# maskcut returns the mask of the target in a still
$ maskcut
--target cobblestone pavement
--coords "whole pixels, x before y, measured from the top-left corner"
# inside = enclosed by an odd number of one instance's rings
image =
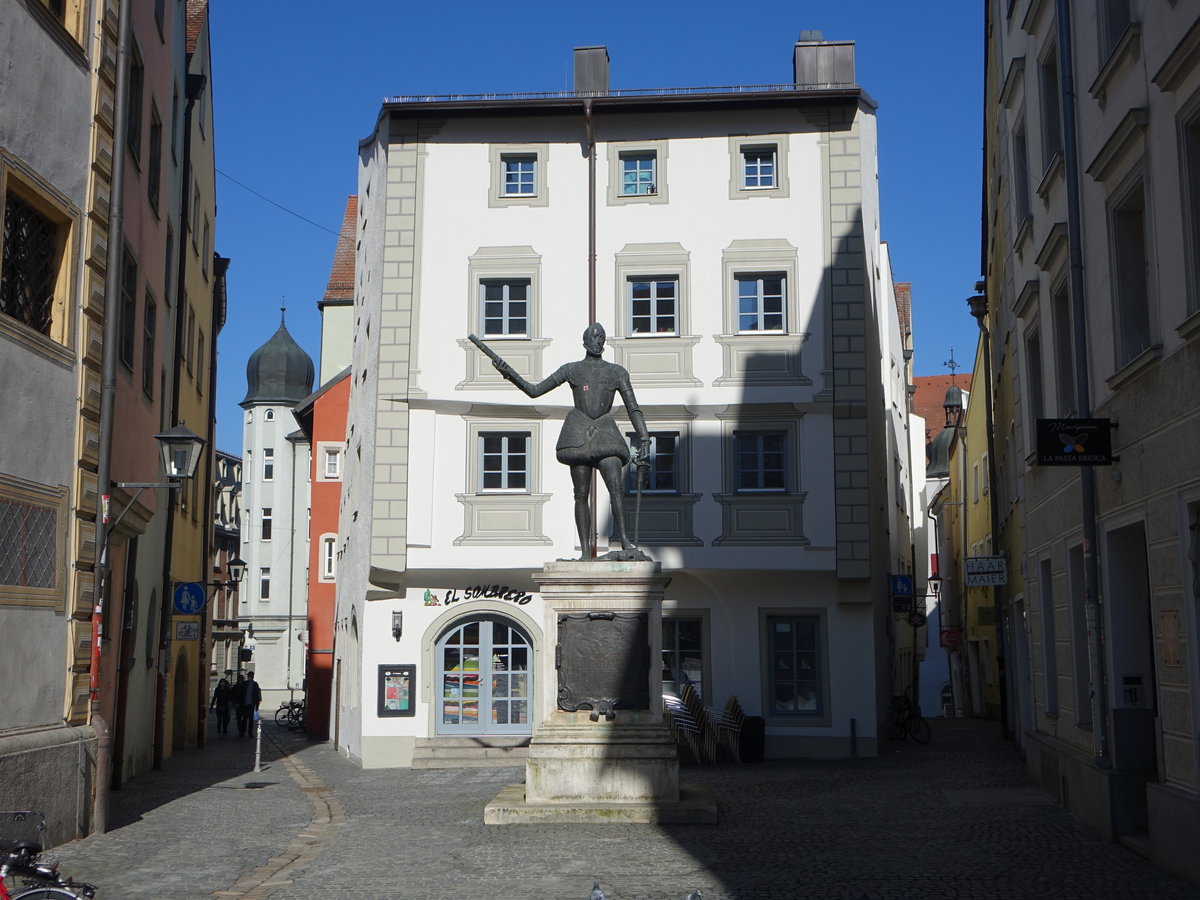
[[[595,879],[612,900],[681,900],[695,889],[707,900],[890,900],[894,898],[1004,898],[1200,900],[1200,888],[1169,877],[1123,847],[1100,840],[1026,781],[1022,759],[991,722],[935,720],[931,745],[888,743],[878,759],[789,762],[681,769],[681,781],[709,786],[718,796],[721,820],[717,826],[559,825],[483,826],[482,808],[503,786],[523,778],[523,769],[362,770],[322,743],[314,744],[272,723],[264,723],[264,770],[254,773],[252,740],[212,737],[204,750],[185,752],[112,795],[111,831],[57,848],[64,872],[100,885],[100,898],[225,898],[229,900],[351,898],[586,900]]]

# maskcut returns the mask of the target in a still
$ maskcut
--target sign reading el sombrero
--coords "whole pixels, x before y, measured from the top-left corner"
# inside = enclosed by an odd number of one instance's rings
[[[1054,466],[1109,465],[1113,462],[1111,443],[1111,419],[1081,419],[1066,418],[1062,419],[1037,419],[1037,465]]]

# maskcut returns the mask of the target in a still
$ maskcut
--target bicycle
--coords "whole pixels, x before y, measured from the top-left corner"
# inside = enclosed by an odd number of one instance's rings
[[[282,703],[275,714],[275,722],[280,725],[286,725],[290,727],[299,727],[304,725],[305,700],[290,700]]]
[[[97,888],[93,885],[62,877],[58,871],[59,863],[55,855],[45,852],[41,834],[47,825],[40,813],[29,811],[0,812],[0,820],[25,829],[13,827],[12,832],[24,831],[25,836],[17,839],[0,839],[0,900],[76,900],[95,897]],[[19,880],[24,888],[10,892],[9,879]]]
[[[929,725],[914,709],[911,701],[907,695],[899,695],[893,697],[891,705],[891,735],[894,740],[903,740],[910,736],[919,744],[927,744],[931,738],[931,730]]]

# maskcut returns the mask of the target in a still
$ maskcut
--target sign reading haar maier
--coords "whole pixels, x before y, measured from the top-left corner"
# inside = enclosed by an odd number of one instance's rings
[[[1037,429],[1037,465],[1050,466],[1112,465],[1113,460],[1111,445],[1111,419],[1072,419],[1038,419],[1036,423]]]
[[[1007,585],[1007,560],[1003,557],[968,557],[963,559],[967,587]]]

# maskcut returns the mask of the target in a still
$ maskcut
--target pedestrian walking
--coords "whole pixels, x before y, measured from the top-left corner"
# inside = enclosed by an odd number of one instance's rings
[[[228,732],[232,701],[232,691],[227,678],[221,678],[214,692],[210,708],[216,711],[217,727],[218,736],[225,736]]]
[[[243,704],[245,693],[245,677],[240,671],[231,690],[231,700],[233,704],[239,736],[245,736],[249,714]]]
[[[261,703],[262,698],[261,689],[254,677],[254,671],[248,671],[244,683],[235,688],[235,698],[239,704],[239,735],[252,734],[254,729],[253,723],[254,715]]]

